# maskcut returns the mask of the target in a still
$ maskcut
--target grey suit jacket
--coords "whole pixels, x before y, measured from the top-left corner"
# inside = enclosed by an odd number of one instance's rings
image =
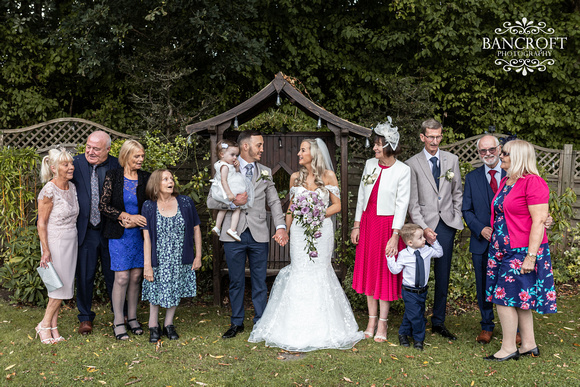
[[[454,174],[453,180],[449,181],[445,177],[440,178],[439,187],[436,187],[430,165],[422,151],[405,162],[411,169],[411,192],[408,212],[413,223],[420,225],[424,229],[428,227],[435,230],[440,218],[447,225],[458,230],[463,230],[463,225],[461,209],[462,205],[462,185],[458,157],[448,152],[440,150],[440,167],[442,176],[450,169]]]
[[[280,201],[274,183],[270,180],[263,179],[257,182],[262,170],[268,171],[268,176],[272,176],[271,170],[265,166],[256,162],[256,170],[253,175],[254,195],[254,202],[252,207],[247,209],[242,209],[237,229],[237,232],[240,236],[245,230],[249,228],[253,238],[257,242],[264,243],[270,241],[272,235],[269,230],[266,215],[266,203],[270,207],[271,215],[276,226],[285,226],[285,220]],[[220,210],[225,209],[231,209],[224,203],[214,200],[210,192],[207,199],[207,208]],[[222,225],[222,230],[226,230],[230,228],[232,211],[228,211]],[[231,242],[236,241],[223,231],[219,239],[224,242]]]

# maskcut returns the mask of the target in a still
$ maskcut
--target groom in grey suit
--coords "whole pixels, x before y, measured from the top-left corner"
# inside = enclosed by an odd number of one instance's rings
[[[220,239],[224,244],[224,249],[230,282],[229,295],[232,312],[230,329],[221,337],[230,339],[244,330],[244,304],[245,270],[246,256],[249,262],[252,287],[252,299],[255,311],[254,324],[260,319],[267,303],[267,292],[266,279],[270,234],[266,218],[266,203],[269,207],[276,229],[275,235],[271,237],[283,247],[288,241],[288,235],[286,231],[285,220],[278,194],[271,177],[271,170],[258,162],[262,157],[264,140],[260,133],[251,131],[240,132],[238,139],[240,171],[251,181],[254,187],[254,198],[253,207],[246,209],[242,209],[237,229],[241,241],[237,242],[225,232],[221,233]],[[247,200],[247,193],[239,194],[229,206],[213,199],[210,192],[207,201],[208,209],[233,209],[245,204]],[[230,228],[232,211],[228,211],[222,225],[222,231]],[[264,170],[264,178],[261,178]]]
[[[462,185],[458,157],[450,153],[439,149],[439,145],[442,139],[442,125],[434,119],[428,119],[422,123],[420,138],[424,145],[424,149],[406,162],[411,169],[411,192],[408,212],[412,222],[422,227],[427,242],[431,244],[437,239],[443,248],[444,254],[441,258],[434,260],[434,270],[435,282],[433,314],[431,320],[433,333],[437,333],[450,340],[456,340],[455,336],[448,331],[444,325],[454,239],[456,231],[463,229],[463,225],[461,209],[462,205]]]

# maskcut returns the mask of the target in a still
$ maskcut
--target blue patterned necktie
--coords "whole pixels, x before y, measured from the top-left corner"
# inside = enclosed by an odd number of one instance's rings
[[[246,175],[245,175],[247,179],[248,179],[250,183],[252,182],[253,174],[253,168],[254,168],[253,164],[247,164],[246,167]]]
[[[440,169],[439,165],[438,164],[438,158],[434,156],[430,158],[430,160],[432,164],[432,173],[435,180],[436,186],[437,187],[439,187]]]
[[[101,221],[99,209],[98,210],[99,202],[99,182],[98,175],[96,171],[97,166],[93,164],[92,168],[91,181],[90,179],[91,187],[91,199],[90,218],[90,222],[93,226],[97,226]]]
[[[421,288],[424,286],[425,282],[425,270],[424,261],[418,249],[414,253],[416,257],[415,283],[415,287],[417,288]]]

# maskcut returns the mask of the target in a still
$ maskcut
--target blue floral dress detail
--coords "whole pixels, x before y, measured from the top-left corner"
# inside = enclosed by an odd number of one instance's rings
[[[191,264],[182,264],[182,259],[183,243],[185,235],[185,222],[181,213],[179,209],[174,217],[166,217],[162,215],[156,209],[157,225],[157,250],[158,266],[153,268],[154,281],[150,282],[144,279],[142,290],[142,300],[148,301],[154,305],[158,305],[164,308],[174,307],[179,305],[181,298],[196,296],[196,275]]]
[[[139,227],[125,229],[122,237],[118,239],[109,239],[109,247],[111,259],[111,271],[123,271],[135,268],[143,268],[144,263],[143,240],[141,230]],[[137,194],[136,191],[139,180],[132,180],[125,177],[124,181],[123,196],[125,208],[125,212],[132,215],[139,214]]]
[[[520,274],[520,269],[528,252],[528,248],[510,248],[509,233],[504,215],[504,200],[514,186],[505,185],[496,198],[493,203],[495,215],[487,265],[486,292],[487,301],[500,305],[519,308],[525,310],[532,309],[541,314],[557,312],[555,288],[548,243],[541,244],[537,254],[535,271],[525,274]]]

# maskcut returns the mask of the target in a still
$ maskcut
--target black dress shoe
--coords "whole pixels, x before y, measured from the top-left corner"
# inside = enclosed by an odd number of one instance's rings
[[[538,347],[536,347],[530,350],[519,354],[521,356],[519,357],[527,356],[538,357],[540,356],[540,352]]]
[[[422,341],[417,341],[415,342],[413,347],[416,349],[423,351],[424,347],[424,342]]]
[[[244,326],[243,324],[239,326],[234,324],[231,324],[230,328],[222,335],[222,338],[226,339],[235,337],[238,333],[240,333],[244,331]]]
[[[409,347],[410,345],[408,338],[406,335],[403,335],[399,334],[399,341],[400,345],[405,347]]]
[[[432,331],[433,333],[437,333],[446,338],[449,340],[455,340],[458,338],[451,333],[450,333],[444,325],[435,325],[437,326],[432,326]]]
[[[175,340],[179,339],[179,336],[176,331],[174,325],[167,325],[169,326],[164,326],[163,331],[163,335],[165,335],[171,340]]]
[[[494,355],[491,355],[484,358],[484,360],[494,361],[499,362],[501,362],[509,360],[518,360],[520,357],[520,355],[518,351],[515,351],[515,352],[502,358],[495,357]]]
[[[160,326],[156,326],[158,327],[149,328],[150,334],[149,342],[154,343],[156,343],[161,337],[161,328]]]

